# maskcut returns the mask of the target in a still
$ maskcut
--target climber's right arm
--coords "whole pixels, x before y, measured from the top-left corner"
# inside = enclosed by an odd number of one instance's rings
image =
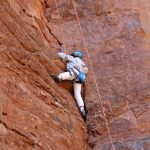
[[[72,58],[73,57],[62,52],[59,52],[58,55],[58,57],[62,59],[64,62],[71,61]]]

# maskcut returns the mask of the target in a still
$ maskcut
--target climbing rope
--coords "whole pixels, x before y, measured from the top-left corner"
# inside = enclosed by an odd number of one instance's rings
[[[78,42],[78,41],[77,37],[75,33],[72,34],[73,40],[73,44],[74,42],[73,47],[73,51],[76,51],[77,50],[76,46]],[[69,0],[68,1],[68,6],[71,6],[69,5],[73,3]]]
[[[1,128],[2,134],[2,146],[4,149],[4,136],[3,123],[3,117],[2,113],[3,109],[3,105],[2,107],[3,102],[1,92],[0,95],[0,116],[1,126],[2,130]]]
[[[89,62],[92,73],[94,80],[96,88],[97,93],[99,98],[100,106],[101,104],[102,111],[104,118],[106,126],[110,140],[111,144],[112,150],[115,150],[115,148],[113,144],[113,141],[111,136],[109,127],[108,123],[104,109],[100,94],[99,89],[97,82],[97,80],[95,76],[91,60],[90,59],[89,51],[86,44],[82,29],[79,17],[77,11],[74,0],[72,0],[72,2],[75,12],[79,28],[81,36],[82,36],[82,38],[86,52]]]
[[[61,19],[59,11],[59,9],[58,5],[57,0],[55,0],[55,4],[57,9],[57,13],[59,21],[59,28],[61,36],[62,44],[62,46],[65,53],[66,51],[66,47],[65,46],[63,33],[61,25]]]

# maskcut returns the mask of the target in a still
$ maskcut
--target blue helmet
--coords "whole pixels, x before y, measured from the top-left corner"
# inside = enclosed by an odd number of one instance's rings
[[[75,52],[71,53],[71,56],[76,57],[78,57],[82,59],[83,57],[83,52],[79,51],[73,51]]]

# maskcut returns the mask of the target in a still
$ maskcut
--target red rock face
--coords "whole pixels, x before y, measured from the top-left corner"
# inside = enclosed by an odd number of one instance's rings
[[[111,146],[105,122],[104,117],[91,71],[91,67],[88,76],[88,81],[85,87],[85,99],[89,113],[86,125],[88,133],[88,141],[85,126],[79,114],[72,96],[72,89],[70,83],[64,82],[58,85],[49,77],[49,73],[59,73],[64,70],[64,66],[62,62],[55,57],[59,47],[66,48],[67,54],[76,49],[81,49],[85,51],[85,49],[71,0],[64,0],[58,1],[58,5],[61,21],[61,26],[63,33],[63,42],[61,37],[61,33],[59,29],[59,18],[57,12],[55,1],[49,0],[32,0],[28,1],[24,0],[1,0],[0,5],[0,78],[1,100],[3,100],[3,117],[4,125],[0,124],[0,145],[9,150],[24,149],[42,149],[46,150],[53,149],[70,150],[89,149],[88,142],[95,150],[110,150]],[[111,136],[116,150],[150,150],[150,125],[150,108],[150,98],[149,94],[150,80],[150,51],[149,53],[150,45],[150,13],[148,0],[128,0],[124,1],[120,0],[95,0],[79,1],[75,0],[75,4],[80,18],[81,24],[95,75],[99,88],[100,95],[110,131]],[[85,60],[88,63],[86,52],[85,53]]]
[[[131,0],[123,1],[119,0],[101,1],[75,1],[80,19],[87,46],[88,46],[90,56],[96,78],[98,84],[102,102],[109,126],[112,139],[117,150],[125,150],[150,149],[149,128],[150,121],[149,118],[150,96],[149,98],[150,90],[149,91],[150,84],[149,72],[150,66],[150,54],[149,50],[150,46],[150,37],[149,39],[150,32],[149,28],[150,22],[149,18],[150,16],[149,5],[148,1]],[[89,112],[87,124],[87,127],[89,135],[89,143],[95,149],[110,150],[111,146],[100,103],[95,87],[92,75],[90,70],[88,78],[88,82],[86,86],[86,93],[85,100],[87,104]],[[85,50],[80,32],[71,1],[59,2],[59,9],[61,16],[62,22],[61,26],[64,34],[64,43],[67,48],[68,52],[72,51],[77,48]],[[57,13],[55,9],[47,8],[46,13],[49,22],[48,25],[54,35],[62,42],[58,26],[56,26],[58,18]]]
[[[57,50],[56,49],[59,45],[54,37],[50,32],[46,25],[47,21],[44,11],[45,7],[44,2],[36,0],[26,1],[15,0],[11,1],[1,0],[0,3],[0,84],[1,103],[3,102],[3,124],[0,124],[0,149],[15,150],[19,150],[24,149],[29,150],[34,149],[38,150],[67,149],[88,149],[86,130],[84,123],[79,114],[74,100],[72,96],[69,92],[58,85],[50,78],[49,73],[56,73],[61,72],[62,65],[61,61],[57,59],[56,54]]]

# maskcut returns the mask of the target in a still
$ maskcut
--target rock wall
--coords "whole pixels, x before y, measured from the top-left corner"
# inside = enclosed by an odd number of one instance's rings
[[[45,17],[45,8],[44,1],[34,0],[26,1],[28,0],[1,0],[0,3],[0,88],[1,102],[3,99],[3,113],[2,118],[4,123],[1,122],[0,127],[0,149],[13,150],[34,150],[52,150],[60,149],[64,150],[69,149],[87,149],[88,145],[85,125],[77,110],[75,102],[70,92],[56,84],[50,77],[49,73],[53,72],[56,73],[61,72],[64,66],[56,56],[57,49],[59,45],[57,41],[47,27],[47,20]]]
[[[117,150],[137,150],[141,149],[148,150],[150,147],[149,143],[150,141],[150,125],[149,127],[150,122],[149,117],[150,111],[150,79],[149,75],[150,65],[150,42],[149,33],[150,17],[149,2],[146,0],[129,0],[125,1],[119,0],[94,0],[96,1],[89,0],[85,1],[74,1],[77,8],[86,42],[89,52],[93,67],[99,87],[101,98],[108,122],[113,142]],[[90,70],[88,78],[88,82],[86,85],[86,94],[85,99],[89,111],[87,125],[90,145],[95,149],[110,150],[111,148],[107,130],[95,86],[92,75]],[[61,26],[64,36],[64,44],[68,52],[79,48],[85,50],[73,7],[71,1],[61,1],[59,4],[59,9],[61,16]],[[46,11],[46,15],[48,19],[48,26],[57,39],[62,43],[61,37],[58,24],[58,18],[56,9],[52,9],[49,5]],[[55,4],[53,4],[54,8]],[[86,57],[86,61],[88,61]]]
[[[1,0],[0,5],[0,78],[1,100],[3,100],[3,117],[4,125],[0,124],[4,131],[0,130],[0,142],[3,148],[14,150],[21,149],[54,149],[68,150],[89,149],[89,143],[92,148],[96,150],[110,150],[111,146],[108,134],[94,82],[90,69],[88,76],[88,81],[85,87],[85,99],[88,110],[88,119],[86,123],[86,128],[79,114],[72,96],[71,84],[65,82],[61,84],[56,84],[49,76],[49,72],[58,73],[65,69],[62,62],[57,58],[56,54],[59,47],[66,48],[67,54],[76,49],[81,49],[85,51],[85,49],[71,0],[59,0],[58,5],[61,21],[61,28],[63,32],[63,43],[59,26],[59,18],[57,12],[56,5],[54,0]],[[75,4],[80,18],[82,28],[89,51],[90,57],[99,87],[101,98],[108,122],[111,134],[116,150],[150,150],[150,110],[150,71],[150,28],[149,30],[150,22],[150,5],[148,0],[128,0],[124,1],[120,0],[75,0]],[[88,62],[85,52],[85,61]],[[86,132],[88,132],[88,142],[87,141],[87,136]],[[4,135],[4,145],[3,142],[3,133]]]

